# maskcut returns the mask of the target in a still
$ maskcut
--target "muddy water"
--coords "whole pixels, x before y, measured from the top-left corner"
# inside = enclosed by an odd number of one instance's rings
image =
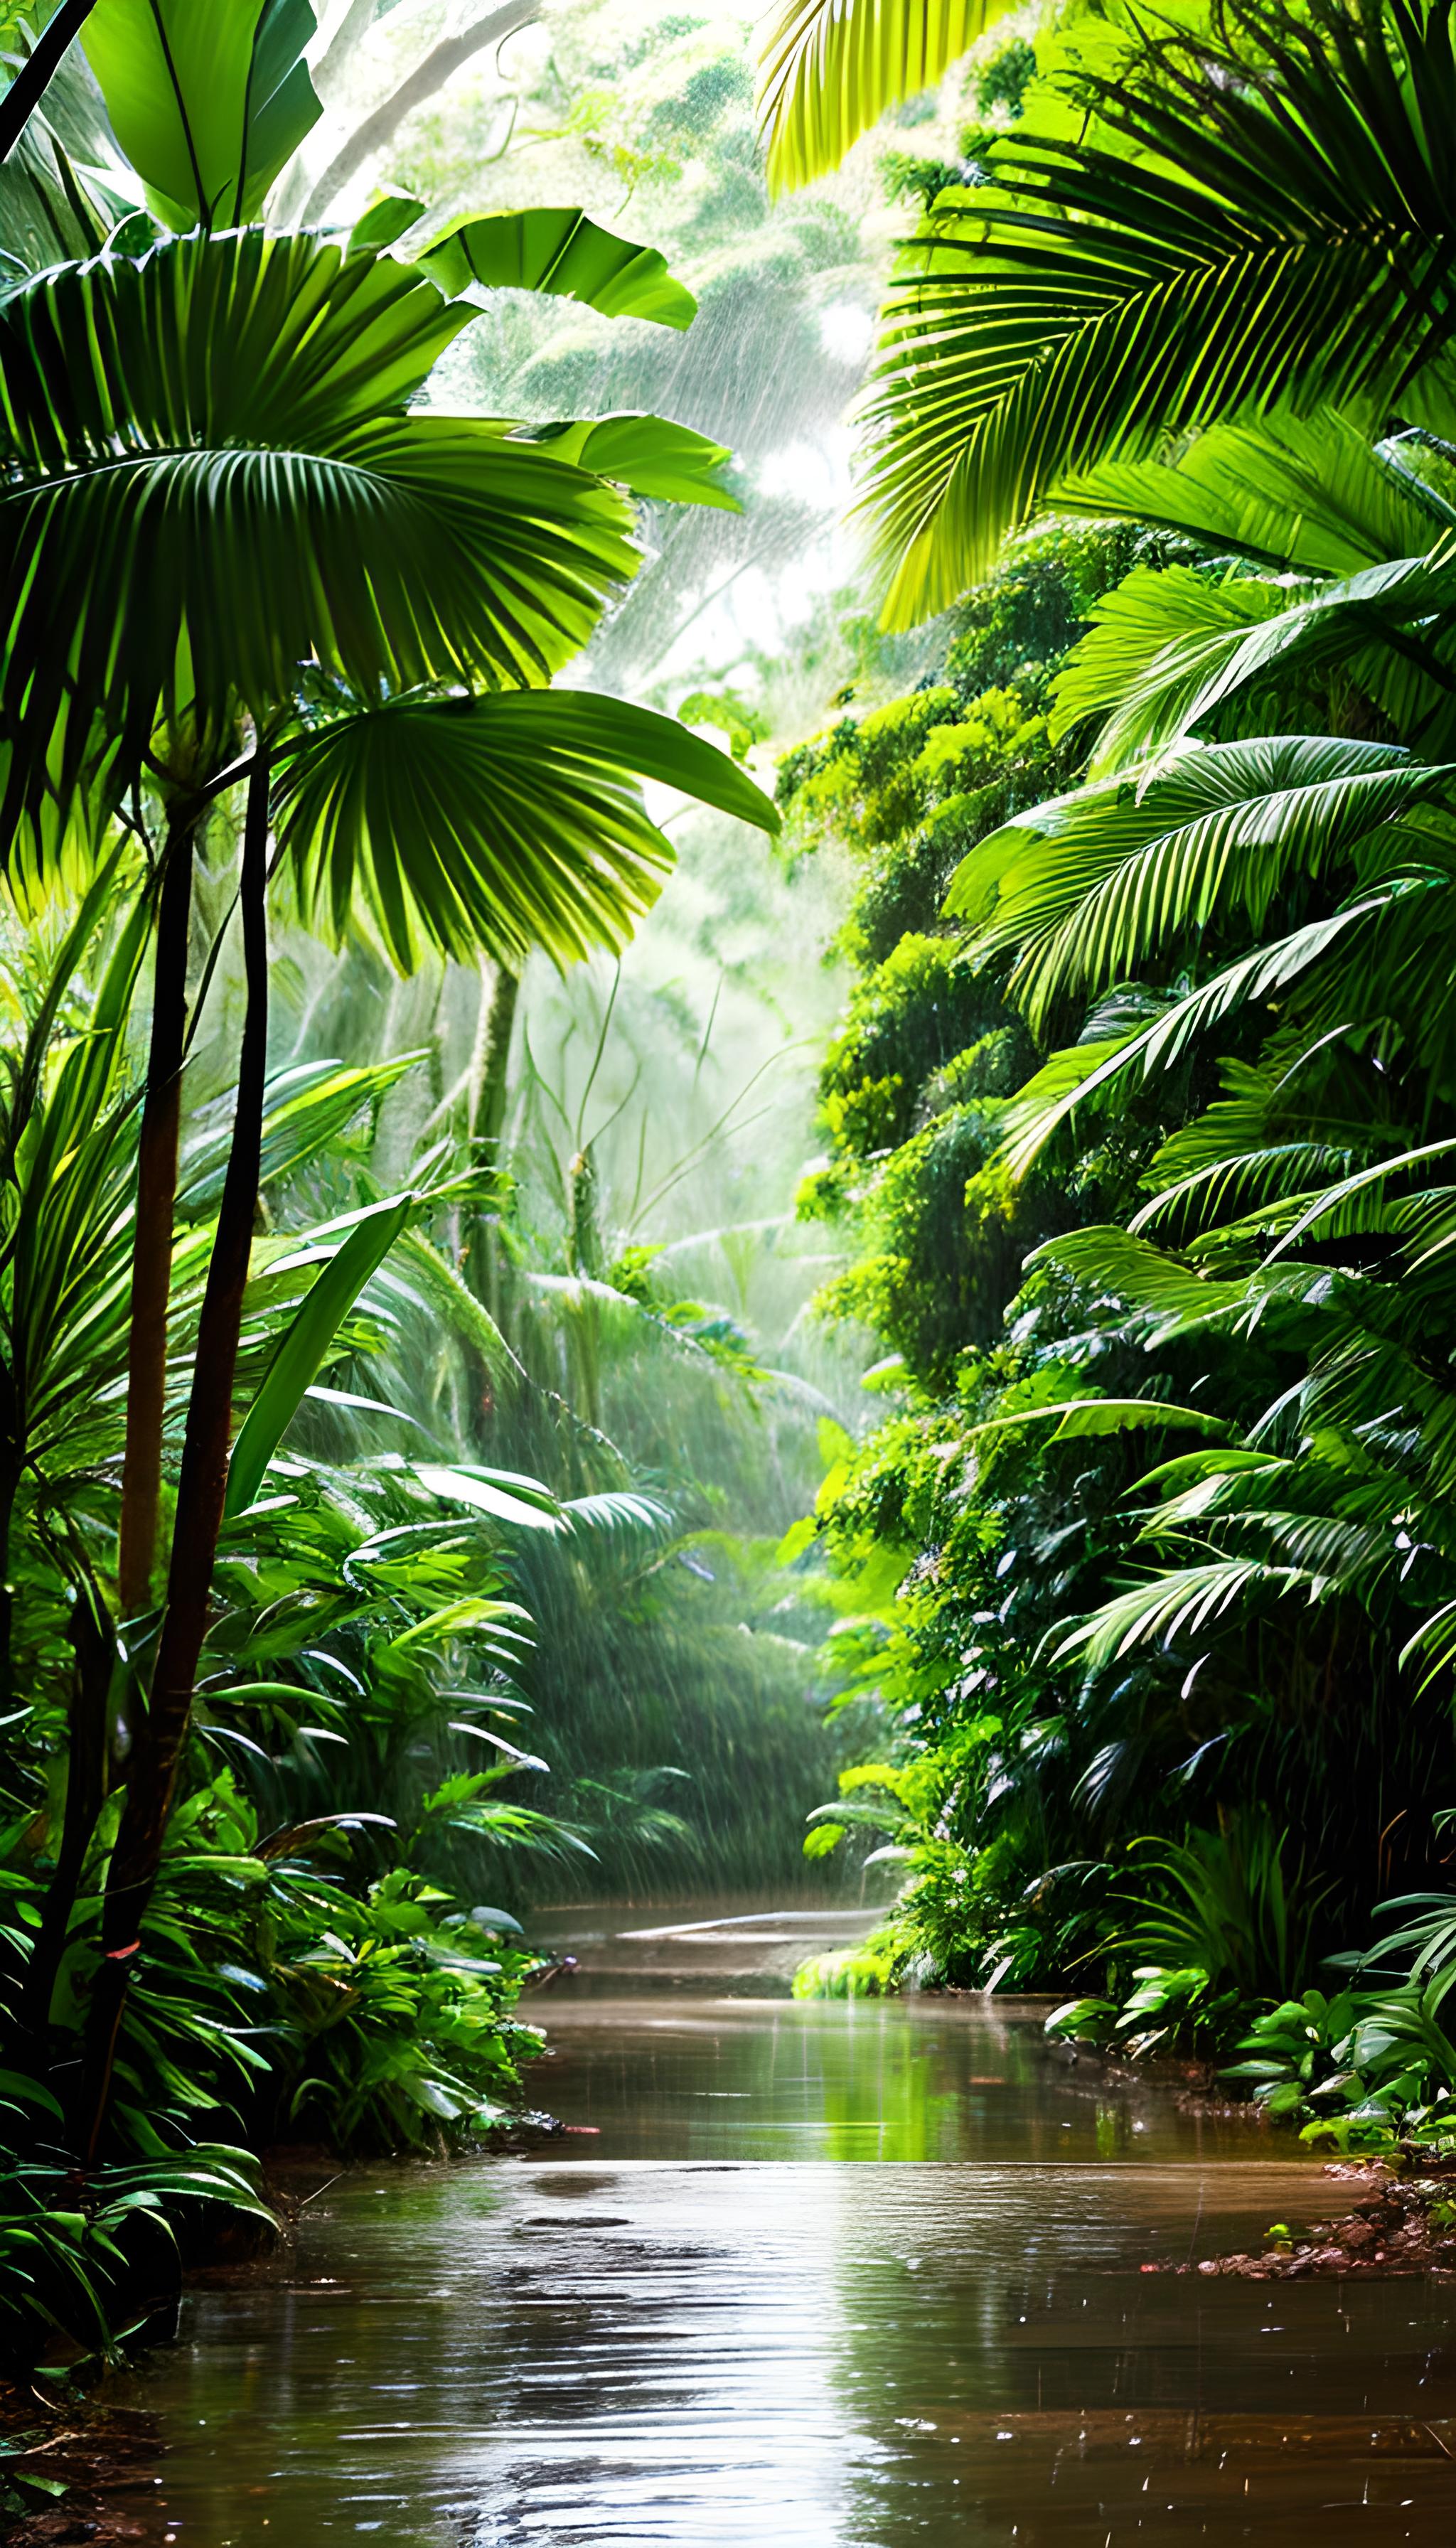
[[[1320,2172],[1246,2130],[1201,2126],[1151,2089],[1113,2090],[1042,2038],[1039,2011],[999,2003],[795,2004],[776,1994],[824,1925],[800,1916],[673,1938],[623,1936],[648,1920],[597,1914],[569,1920],[583,1970],[539,2003],[553,2045],[534,2091],[575,2129],[544,2157],[352,2172],[309,2203],[298,2254],[269,2280],[189,2300],[180,2343],[144,2384],[169,2436],[154,2536],[191,2548],[296,2548],[370,2534],[391,2548],[697,2548],[697,2542],[877,2548],[953,2540],[973,2548],[1165,2548],[1197,2539],[1338,2548],[1456,2537],[1456,2294],[1424,2283],[1254,2285],[1144,2274],[1148,2262],[1192,2257],[1318,2215],[1326,2200]]]

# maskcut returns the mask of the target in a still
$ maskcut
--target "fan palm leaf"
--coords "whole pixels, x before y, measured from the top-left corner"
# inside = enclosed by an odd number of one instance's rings
[[[410,970],[427,945],[458,956],[479,948],[516,968],[535,945],[564,962],[598,946],[620,949],[634,921],[655,899],[674,857],[670,844],[645,812],[638,789],[641,777],[672,786],[771,832],[778,822],[771,803],[731,759],[671,720],[609,697],[552,690],[500,692],[474,698],[403,698],[334,722],[292,747],[282,765],[275,803],[279,853],[294,864],[303,910],[341,937],[357,904],[367,910],[395,963]]]
[[[295,693],[311,665],[366,692],[435,681],[477,684],[544,682],[592,633],[606,595],[636,569],[627,501],[599,480],[483,420],[410,410],[434,360],[471,317],[417,273],[378,254],[345,256],[335,242],[247,231],[168,240],[137,261],[109,257],[38,277],[0,303],[0,433],[9,463],[0,516],[0,732],[27,745],[11,762],[9,811],[74,785],[98,721],[122,735],[135,772],[161,716],[226,736],[239,700],[260,717]]]

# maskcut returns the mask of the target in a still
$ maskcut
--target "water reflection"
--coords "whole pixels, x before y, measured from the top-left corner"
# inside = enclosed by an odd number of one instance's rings
[[[770,2003],[722,2000],[665,2005],[660,1998],[602,2002],[589,1997],[551,2006],[551,2050],[537,2077],[537,2091],[560,2117],[599,2138],[598,2156],[942,2161],[967,2156],[1078,2163],[1118,2157],[1250,2154],[1248,2128],[1179,2115],[1170,2096],[1132,2081],[1110,2089],[1095,2066],[1045,2041],[1040,2021],[1045,2004],[955,2002]]]
[[[694,2548],[709,2541],[871,2548],[947,2539],[1034,2548],[1167,2548],[1190,2539],[1445,2543],[1456,2515],[1456,2374],[1450,2287],[1424,2284],[1254,2286],[1140,2273],[1320,2208],[1319,2173],[1204,2131],[1146,2090],[1100,2097],[1090,2072],[1047,2050],[1031,2012],[674,2001],[659,1992],[612,2005],[590,1997],[550,2010],[557,2049],[546,2095],[579,2128],[573,2157],[351,2174],[311,2204],[292,2268],[248,2289],[206,2292],[189,2306],[185,2342],[147,2382],[172,2437],[154,2535],[201,2548],[252,2548],[371,2533],[399,2548]]]

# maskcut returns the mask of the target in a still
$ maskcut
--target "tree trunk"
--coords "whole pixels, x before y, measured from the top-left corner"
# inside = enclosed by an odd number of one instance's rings
[[[324,50],[314,63],[312,74],[315,90],[326,107],[330,102],[330,91],[343,78],[351,53],[369,33],[379,9],[380,0],[349,0],[349,5]]]
[[[482,987],[477,1034],[470,1074],[467,1129],[472,1165],[499,1168],[509,1090],[508,1069],[521,978],[499,961],[488,991],[490,968],[484,957],[480,966]],[[482,1209],[477,1201],[464,1216],[458,1266],[465,1281],[498,1321],[500,1309],[499,1219],[496,1209]],[[465,1357],[476,1411],[488,1428],[496,1414],[496,1379],[483,1356],[469,1348]]]
[[[108,2107],[116,2046],[145,1910],[154,1885],[188,1730],[197,1670],[207,1623],[213,1567],[224,1514],[235,1367],[257,1200],[266,1074],[267,1017],[266,896],[269,758],[260,741],[252,764],[244,834],[240,900],[247,1005],[239,1065],[233,1134],[204,1297],[186,1423],[165,1606],[146,1718],[131,1763],[125,1805],[108,1874],[103,1914],[102,1960],[93,1984],[83,2070],[81,2114],[88,2157],[95,2157]]]
[[[482,19],[434,46],[383,104],[359,125],[317,182],[303,213],[304,223],[319,222],[333,201],[370,157],[385,146],[408,116],[439,91],[456,70],[476,54],[539,19],[541,0],[508,0]]]
[[[477,1067],[473,1071],[470,1135],[473,1149],[480,1143],[499,1145],[503,1130],[508,1097],[508,1068],[520,988],[520,976],[499,962],[488,1004],[483,997]]]
[[[566,1236],[566,1256],[569,1272],[598,1281],[603,1273],[603,1257],[599,1225],[597,1181],[592,1148],[589,1144],[572,1158],[568,1171],[568,1225]]]
[[[120,1607],[124,1618],[150,1608],[160,1498],[168,1333],[168,1309],[187,1006],[186,993],[194,853],[201,816],[194,804],[175,818],[167,837],[157,917],[150,1048],[139,1140],[130,1318],[128,1393],[119,1552]]]

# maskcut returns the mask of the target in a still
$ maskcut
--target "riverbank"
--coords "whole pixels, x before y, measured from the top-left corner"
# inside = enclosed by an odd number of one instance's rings
[[[156,2418],[144,2412],[117,2408],[98,2399],[48,2401],[33,2390],[0,2383],[0,2521],[9,2548],[70,2548],[71,2543],[90,2542],[90,2548],[116,2548],[156,2537],[155,2502],[162,2438]]]
[[[1344,2210],[1298,2232],[1281,2224],[1258,2251],[1240,2251],[1171,2266],[1173,2273],[1271,2281],[1377,2275],[1384,2277],[1422,2275],[1456,2281],[1456,2162],[1434,2169],[1424,2160],[1420,2175],[1405,2175],[1386,2161],[1329,2163],[1321,2173],[1339,2187]]]

